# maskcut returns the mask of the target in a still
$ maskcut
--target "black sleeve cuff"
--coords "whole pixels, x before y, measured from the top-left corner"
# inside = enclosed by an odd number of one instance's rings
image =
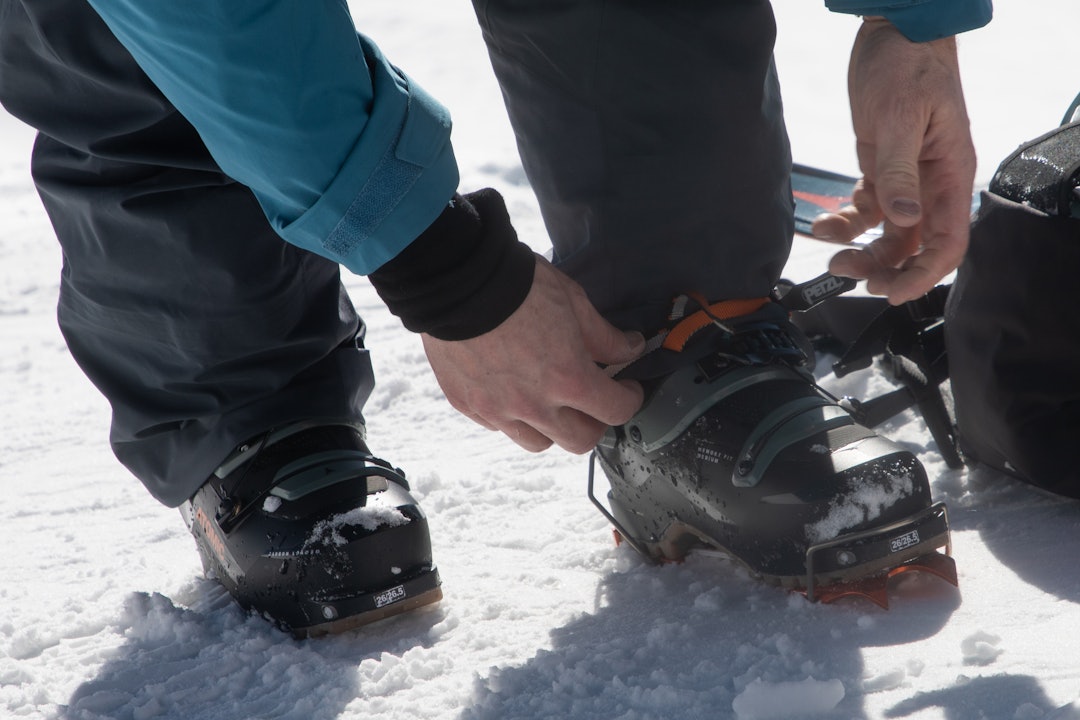
[[[481,335],[497,327],[521,305],[531,288],[536,261],[533,251],[518,239],[501,196],[494,189],[485,189],[464,196],[455,195],[449,205],[430,227],[394,258],[368,276],[376,290],[391,311],[410,331],[426,333],[443,340],[463,340]]]

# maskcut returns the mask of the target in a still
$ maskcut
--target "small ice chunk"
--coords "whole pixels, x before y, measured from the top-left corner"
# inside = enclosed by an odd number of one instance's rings
[[[819,681],[811,677],[803,681],[765,682],[758,679],[749,684],[735,697],[732,706],[737,717],[743,720],[770,720],[774,718],[790,718],[795,714],[804,717],[832,712],[845,696],[844,684],[838,679]]]
[[[274,513],[282,506],[282,499],[273,495],[268,495],[264,500],[262,508],[265,513]]]
[[[864,693],[868,693],[881,692],[895,689],[902,686],[906,678],[906,671],[902,668],[895,668],[892,670],[873,677],[869,677],[862,680],[861,686]]]
[[[1000,637],[980,630],[965,638],[961,642],[961,648],[964,664],[971,665],[986,665],[991,663],[1004,651],[996,646],[1002,641]]]

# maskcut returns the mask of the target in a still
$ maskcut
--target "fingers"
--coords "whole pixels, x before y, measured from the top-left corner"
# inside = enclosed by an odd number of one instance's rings
[[[877,136],[875,157],[874,184],[878,202],[882,212],[887,219],[898,227],[910,227],[916,225],[922,218],[919,159],[923,146],[923,129],[926,125],[904,117],[902,112],[885,118]]]
[[[520,396],[510,401],[504,396],[497,401],[483,394],[447,396],[453,406],[475,422],[490,430],[500,431],[521,447],[532,452],[540,452],[555,444],[571,453],[583,454],[594,448],[609,426],[624,424],[637,412],[643,400],[643,391],[638,383],[631,381],[614,381],[593,366],[596,375],[588,374],[577,387],[565,383],[551,389],[550,393],[532,397]],[[567,394],[563,397],[555,397],[559,392]]]
[[[841,276],[867,280],[867,292],[886,296],[891,304],[898,305],[915,299],[928,292],[961,263],[967,244],[967,233],[950,233],[953,223],[929,223],[930,213],[927,222],[917,228],[898,228],[887,223],[885,234],[863,248],[842,251],[833,257],[828,267],[831,273]]]
[[[902,271],[892,283],[890,289],[890,301],[896,304],[916,298],[927,292],[960,265],[968,247],[970,226],[973,164],[969,166],[959,164],[943,167],[937,163],[926,163],[928,180],[923,184],[929,199],[924,217],[919,227],[921,244],[912,250],[912,256],[900,266]]]
[[[898,305],[920,297],[930,291],[955,265],[947,266],[933,259],[942,254],[928,250],[915,258],[893,277],[888,280],[886,289],[882,294],[886,294],[891,304]]]
[[[569,392],[563,400],[564,408],[576,411],[599,422],[603,427],[622,425],[629,421],[640,408],[644,398],[643,389],[638,382],[627,380],[614,380],[610,378],[594,365],[591,370],[582,376],[582,384],[575,389],[568,385],[575,392]]]
[[[884,217],[879,206],[874,186],[864,177],[857,182],[852,193],[852,204],[835,213],[826,213],[815,218],[811,229],[815,238],[828,242],[847,243],[862,235],[879,224]]]
[[[585,453],[594,447],[609,425],[625,424],[641,406],[644,392],[636,382],[612,380],[596,363],[619,363],[631,360],[643,351],[645,343],[640,333],[624,333],[605,321],[593,307],[579,286],[544,261],[538,261],[533,285],[523,304],[502,325],[479,337],[458,341],[444,341],[424,334],[424,351],[447,398],[455,408],[486,428],[500,431],[527,450],[539,451],[556,444],[573,453]]]
[[[905,137],[887,130],[883,134],[884,139],[873,146],[860,148],[865,161],[874,165],[872,180],[866,175],[858,181],[852,193],[852,203],[835,213],[827,213],[815,218],[812,227],[813,237],[825,241],[843,243],[852,241],[885,220],[900,228],[916,226],[922,219],[919,154],[921,150],[921,136],[917,133],[910,133]]]
[[[866,280],[868,293],[888,296],[893,301],[895,284],[902,273],[901,267],[914,255],[920,251],[919,228],[898,228],[887,221],[883,235],[870,243],[858,249],[846,250],[836,254],[830,261],[829,271],[836,275]]]
[[[867,280],[867,290],[872,293],[886,295],[892,304],[897,305],[917,298],[929,291],[960,264],[967,249],[971,207],[970,184],[971,167],[960,160],[954,163],[925,162],[921,165],[923,190],[926,195],[922,221],[912,227],[901,227],[886,219],[883,234],[862,249],[839,252],[830,263],[830,271],[838,275]],[[873,189],[874,185],[865,182],[866,189]]]
[[[525,449],[542,450],[554,444],[571,453],[580,454],[590,451],[609,427],[627,423],[640,408],[644,397],[643,390],[639,383],[627,380],[613,380],[605,374],[592,362],[580,367],[580,372],[558,372],[558,379],[552,378],[544,385],[547,389],[537,396],[520,398],[509,406],[513,410],[491,409],[490,414],[500,414],[502,419],[494,424]]]
[[[890,287],[900,273],[899,269],[882,265],[868,248],[842,251],[833,257],[829,265],[829,271],[835,275],[867,281],[867,291],[873,294],[889,296]]]
[[[548,266],[557,279],[561,282],[571,304],[575,319],[585,345],[585,349],[592,361],[607,365],[615,365],[629,362],[637,358],[645,349],[645,337],[639,332],[621,331],[602,317],[589,300],[583,289],[567,277],[550,266]]]
[[[553,442],[550,438],[521,421],[514,421],[500,428],[503,433],[521,447],[530,452],[541,452],[552,446]]]
[[[947,275],[959,266],[966,251],[968,240],[967,232],[949,234],[933,232],[920,251],[904,262],[899,273],[889,281],[886,293],[891,304],[900,304],[917,298],[928,292]]]

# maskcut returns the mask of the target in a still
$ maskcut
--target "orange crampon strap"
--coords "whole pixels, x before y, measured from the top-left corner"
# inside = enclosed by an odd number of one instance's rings
[[[676,297],[668,320],[676,325],[670,330],[664,330],[647,339],[645,349],[637,359],[624,363],[606,366],[603,371],[610,377],[617,377],[622,371],[661,348],[677,352],[681,352],[692,337],[700,331],[710,326],[717,326],[732,334],[725,321],[758,311],[771,301],[769,297],[729,300],[711,303],[699,293],[693,292]],[[700,308],[688,315],[684,314],[687,308],[692,303]]]
[[[700,293],[689,293],[677,299],[672,320],[678,320],[687,299],[695,300],[702,308],[685,317],[668,332],[663,340],[662,347],[666,349],[681,352],[692,337],[701,330],[711,325],[717,325],[730,331],[723,323],[727,320],[755,312],[771,301],[769,297],[728,300],[710,304]]]

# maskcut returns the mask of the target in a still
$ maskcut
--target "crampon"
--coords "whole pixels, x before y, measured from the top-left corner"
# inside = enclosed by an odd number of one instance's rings
[[[926,472],[914,454],[858,423],[842,402],[818,386],[808,368],[813,351],[800,331],[789,322],[789,310],[775,298],[710,304],[702,298],[678,299],[670,327],[654,338],[646,355],[628,366],[608,369],[615,376],[639,379],[647,391],[643,408],[627,424],[609,430],[591,456],[588,496],[615,527],[616,536],[652,562],[682,561],[689,552],[702,548],[729,556],[763,581],[805,594],[810,601],[829,602],[845,597],[863,597],[887,609],[889,578],[913,572],[926,573],[957,585],[945,505],[932,502]],[[596,467],[600,466],[610,486],[606,506],[595,494]]]

